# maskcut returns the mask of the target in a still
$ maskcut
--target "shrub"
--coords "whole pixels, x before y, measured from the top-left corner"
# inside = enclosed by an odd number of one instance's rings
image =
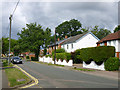
[[[56,53],[65,53],[65,51],[62,47],[61,49],[56,49]],[[52,56],[54,53],[54,49],[52,52]]]
[[[85,48],[81,49],[80,52],[80,59],[84,61],[88,61],[93,60],[96,62],[99,62],[106,61],[108,58],[116,56],[115,55],[115,47],[111,46],[99,46],[99,47]]]
[[[26,56],[26,59],[29,59],[29,56]]]
[[[47,51],[47,49],[44,49],[44,53],[43,51],[44,57],[46,55]]]
[[[38,58],[34,57],[31,57],[31,61],[38,61]]]
[[[47,55],[44,56],[46,57],[51,57],[51,54]]]
[[[58,59],[64,60],[64,59],[68,61],[71,59],[71,54],[69,53],[56,53],[56,57],[58,61]]]
[[[116,57],[110,57],[109,60],[108,58],[104,64],[105,66],[105,70],[110,71],[120,70],[119,69],[119,59]]]
[[[82,63],[82,60],[80,58],[80,49],[75,50],[77,51],[71,53],[71,58],[73,61],[73,63]]]

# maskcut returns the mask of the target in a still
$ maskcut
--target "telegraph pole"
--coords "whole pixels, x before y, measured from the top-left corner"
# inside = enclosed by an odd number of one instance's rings
[[[54,63],[55,65],[56,57],[56,28],[55,31],[55,41],[54,45],[55,43],[54,55]]]
[[[11,41],[11,24],[12,20],[12,16],[11,14],[9,18],[10,22],[10,26],[9,37],[9,57],[8,64],[10,64],[10,53]]]

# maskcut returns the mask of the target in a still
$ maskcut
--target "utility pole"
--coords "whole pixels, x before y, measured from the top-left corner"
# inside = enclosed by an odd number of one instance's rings
[[[10,53],[11,41],[11,24],[12,20],[12,16],[11,14],[9,18],[10,22],[10,26],[9,37],[9,55],[8,66],[10,63]]]
[[[56,28],[55,31],[55,41],[54,45],[55,43],[54,55],[54,63],[55,65],[56,55]]]

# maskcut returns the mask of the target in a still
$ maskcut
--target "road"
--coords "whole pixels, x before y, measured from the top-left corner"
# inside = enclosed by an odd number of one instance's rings
[[[37,79],[39,80],[39,81],[38,85],[33,86],[30,88],[118,88],[118,80],[105,78],[106,77],[102,77],[86,74],[87,73],[78,72],[73,70],[69,70],[53,66],[49,66],[44,64],[29,62],[24,62],[24,64],[18,64],[19,68],[20,67],[33,76]]]

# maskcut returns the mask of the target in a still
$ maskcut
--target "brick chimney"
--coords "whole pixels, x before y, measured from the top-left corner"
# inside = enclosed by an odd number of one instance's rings
[[[59,37],[58,40],[59,41],[60,41]]]
[[[65,35],[65,40],[67,37],[67,35]]]

